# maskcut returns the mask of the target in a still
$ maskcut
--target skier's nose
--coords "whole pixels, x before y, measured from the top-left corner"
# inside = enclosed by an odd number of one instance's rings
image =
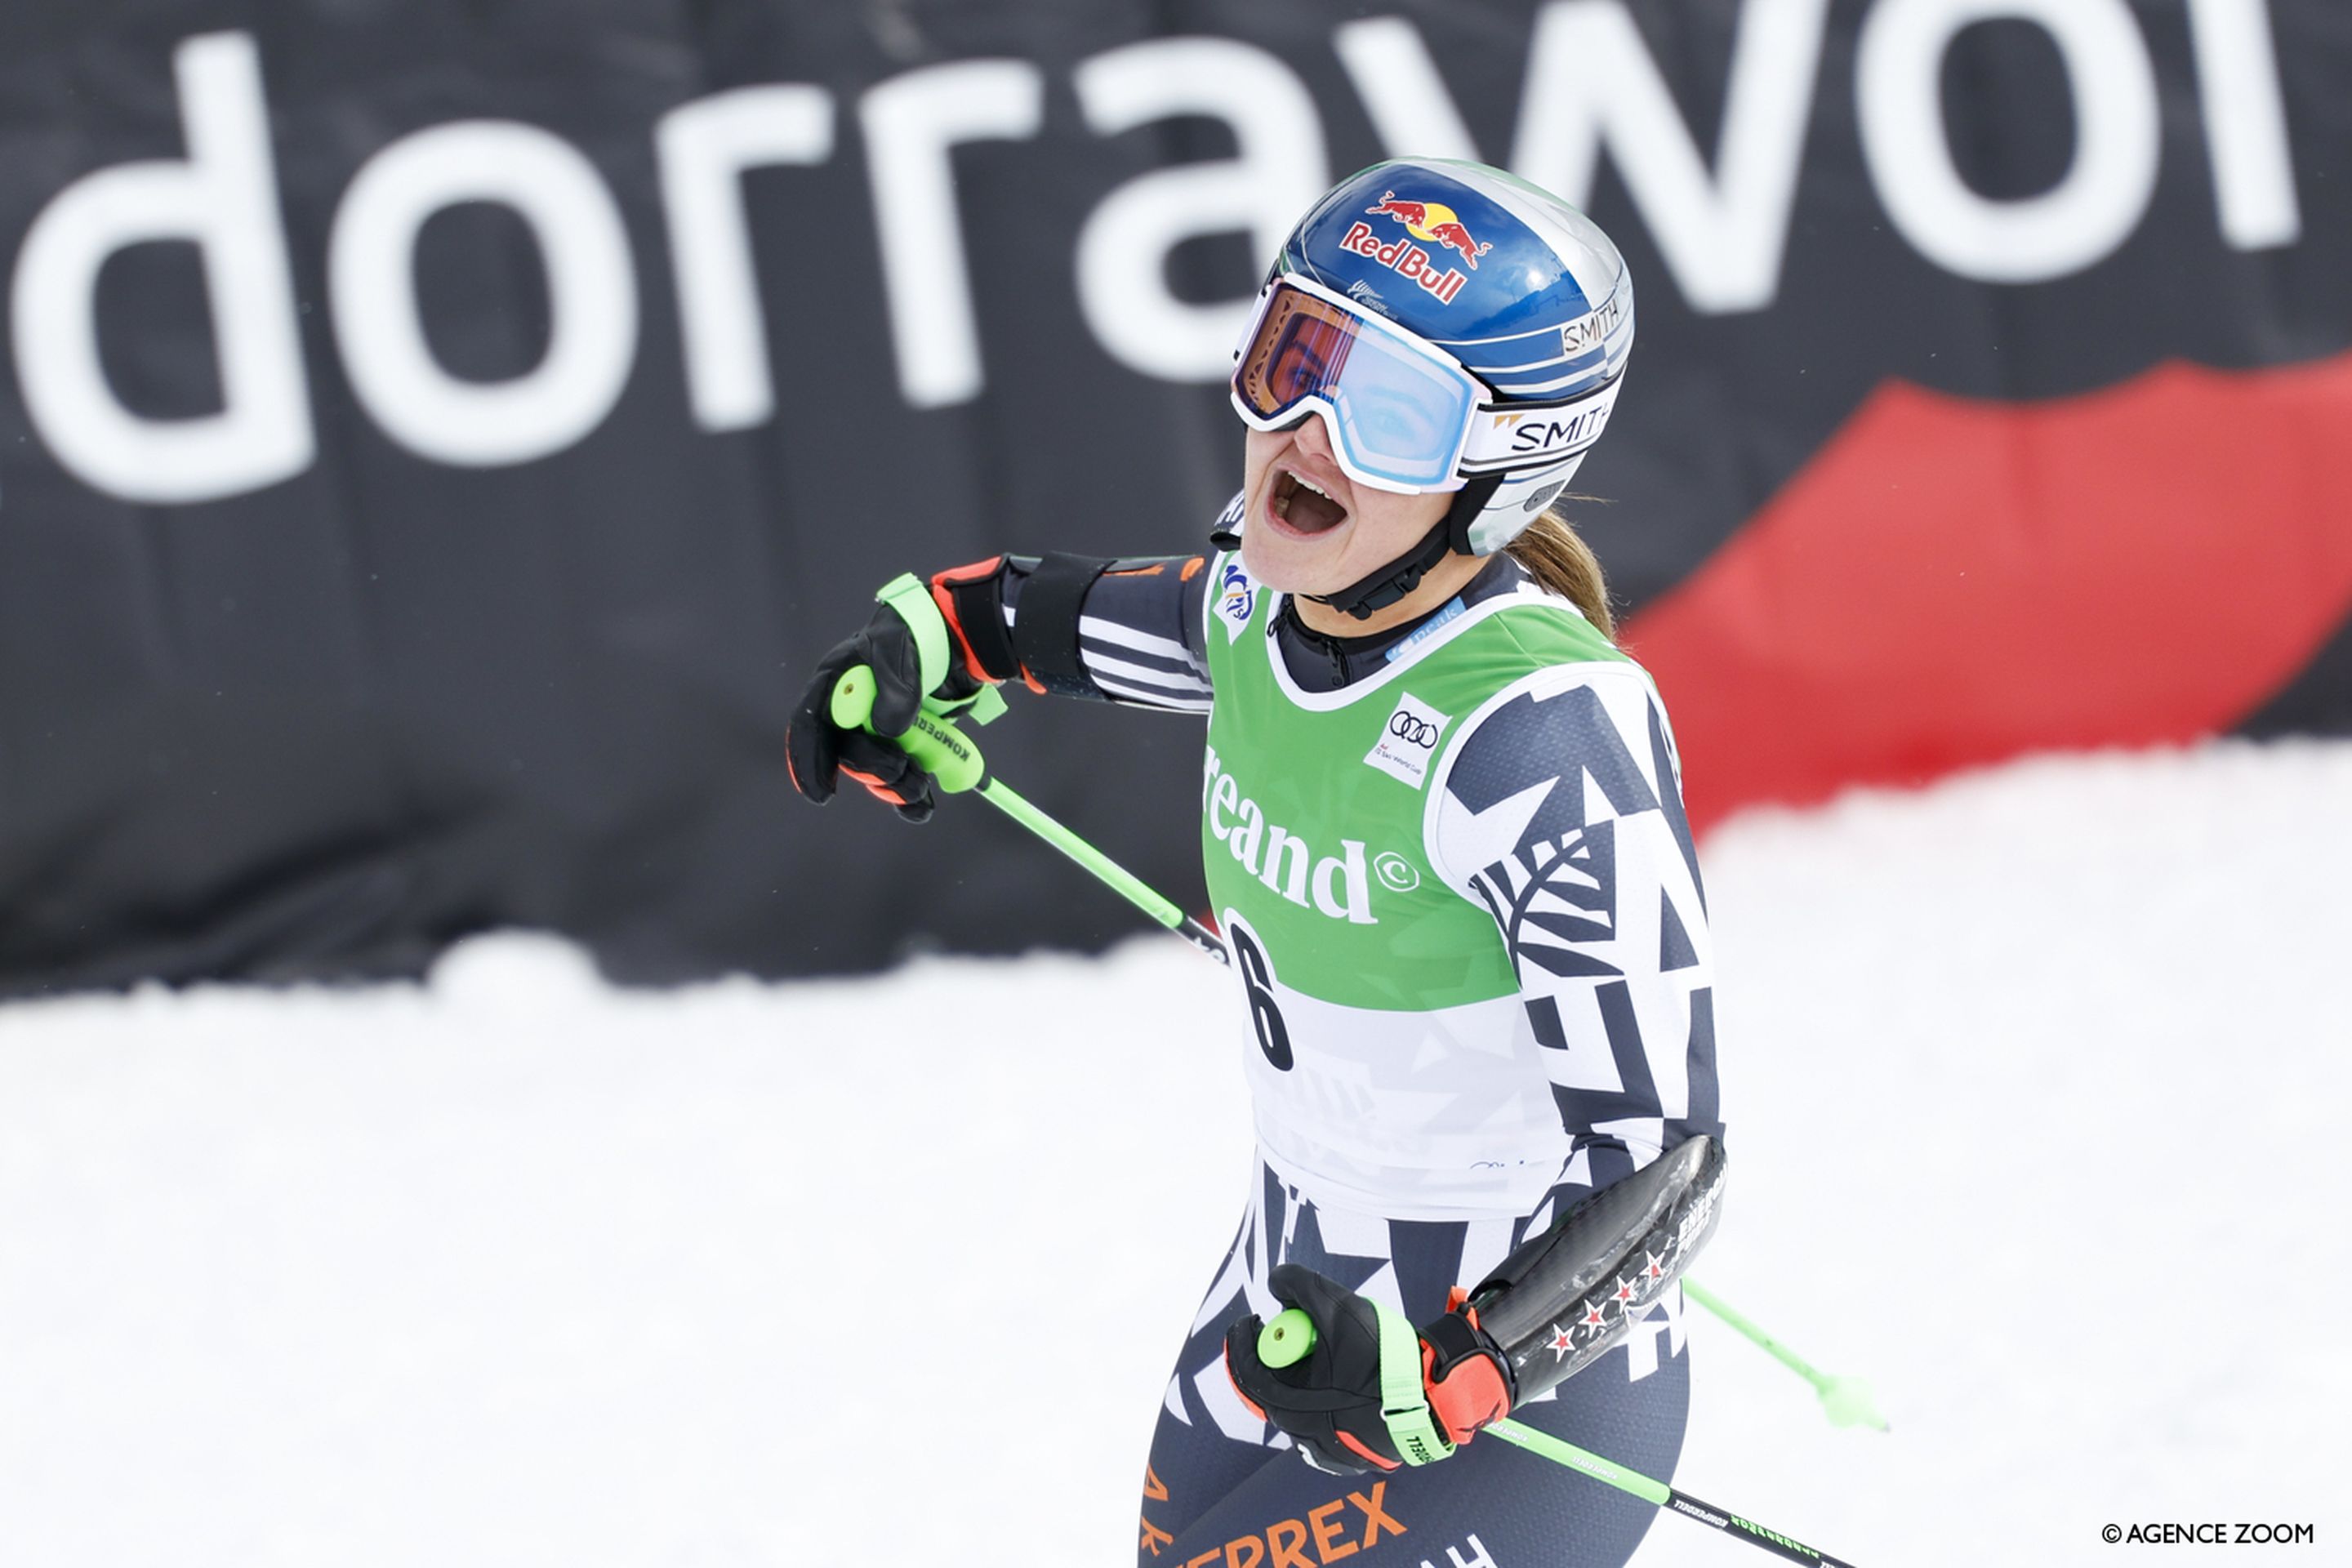
[[[1295,432],[1294,444],[1303,455],[1337,466],[1331,435],[1324,414],[1318,411],[1310,416]]]

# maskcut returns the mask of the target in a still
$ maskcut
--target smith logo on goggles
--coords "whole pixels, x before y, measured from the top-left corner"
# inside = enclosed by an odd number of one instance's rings
[[[1336,458],[1352,480],[1392,493],[1451,492],[1476,475],[1542,467],[1581,455],[1599,437],[1616,399],[1622,376],[1570,400],[1496,404],[1492,391],[1446,354],[1353,302],[1293,272],[1268,284],[1239,350],[1231,385],[1233,405],[1246,424],[1262,433],[1291,428],[1317,411],[1327,416]]]

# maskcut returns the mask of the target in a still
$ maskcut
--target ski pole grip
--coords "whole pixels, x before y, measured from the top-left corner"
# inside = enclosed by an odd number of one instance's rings
[[[869,724],[876,690],[876,680],[870,667],[861,664],[851,668],[837,680],[830,700],[830,715],[835,724],[845,729],[865,729]]]
[[[984,762],[975,747],[952,725],[928,713],[918,712],[913,726],[900,735],[885,737],[932,776],[941,793],[961,793],[980,787],[987,777]],[[876,682],[871,668],[861,664],[845,672],[835,684],[828,707],[834,722],[844,729],[870,729]]]
[[[1259,1361],[1270,1369],[1286,1367],[1305,1359],[1313,1351],[1318,1336],[1312,1318],[1301,1309],[1290,1307],[1262,1326],[1256,1347]]]

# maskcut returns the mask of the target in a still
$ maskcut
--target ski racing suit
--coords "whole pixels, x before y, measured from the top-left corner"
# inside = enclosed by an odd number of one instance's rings
[[[1696,1134],[1721,1135],[1714,1048],[1711,939],[1670,729],[1655,689],[1641,668],[1507,555],[1495,555],[1460,595],[1416,623],[1367,637],[1326,638],[1223,553],[1127,561],[1012,560],[1003,592],[1005,622],[1019,642],[1024,606],[1076,626],[1075,647],[1024,671],[1045,689],[1210,717],[1201,795],[1208,887],[1245,1002],[1259,1171],[1237,1235],[1205,1293],[1166,1388],[1143,1483],[1139,1568],[1309,1568],[1353,1556],[1350,1568],[1616,1568],[1647,1530],[1654,1508],[1490,1437],[1436,1465],[1352,1479],[1311,1469],[1234,1391],[1221,1355],[1225,1326],[1248,1310],[1273,1317],[1268,1269],[1299,1262],[1423,1323],[1573,1203]],[[1643,1473],[1670,1479],[1684,1436],[1689,1385],[1678,1286],[1648,1308],[1625,1341],[1513,1415]]]

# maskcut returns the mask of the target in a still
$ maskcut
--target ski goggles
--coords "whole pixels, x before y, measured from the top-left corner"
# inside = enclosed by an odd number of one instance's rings
[[[1318,410],[1326,415],[1337,460],[1352,480],[1400,494],[1460,488],[1454,473],[1486,389],[1450,357],[1343,298],[1295,274],[1283,274],[1265,289],[1240,350],[1232,379],[1232,399],[1244,422],[1262,433],[1289,428]]]
[[[1456,490],[1475,475],[1551,465],[1582,454],[1597,437],[1616,398],[1618,380],[1558,402],[1496,404],[1492,391],[1444,352],[1309,279],[1286,271],[1267,284],[1241,344],[1231,381],[1232,404],[1249,427],[1265,433],[1289,429],[1316,411],[1326,415],[1336,458],[1351,479],[1379,489],[1406,494]]]

